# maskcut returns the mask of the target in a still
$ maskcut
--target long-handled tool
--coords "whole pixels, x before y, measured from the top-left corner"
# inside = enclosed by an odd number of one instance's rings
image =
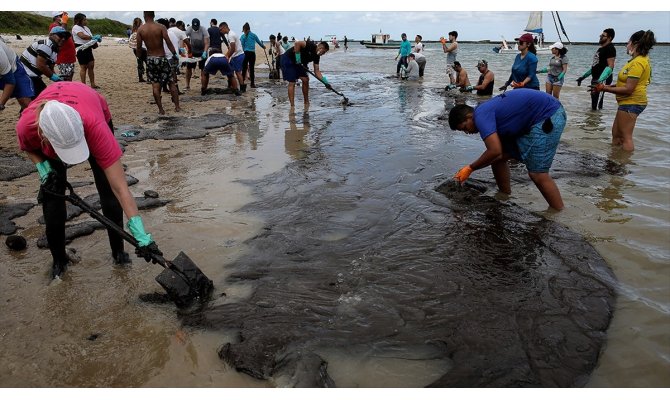
[[[207,300],[213,288],[213,283],[195,264],[185,253],[181,252],[173,261],[166,260],[163,256],[156,254],[151,255],[152,259],[165,268],[155,279],[165,290],[178,307],[186,307],[190,305],[197,299],[201,301]],[[135,238],[115,223],[97,211],[76,194],[69,182],[64,182],[70,194],[62,195],[48,192],[53,195],[64,198],[88,213],[107,228],[112,230],[137,249],[140,245]]]
[[[348,98],[341,93],[332,88],[332,86],[328,85],[327,88],[343,98],[342,104],[346,106],[348,106],[352,105]],[[325,85],[327,85],[327,84],[317,77],[315,73],[314,73],[305,66],[301,64],[300,64],[305,70],[307,72],[313,76],[319,81]]]

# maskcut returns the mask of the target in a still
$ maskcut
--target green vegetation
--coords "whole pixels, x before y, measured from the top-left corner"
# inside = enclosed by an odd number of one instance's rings
[[[22,35],[45,35],[49,26],[52,22],[52,18],[34,13],[30,12],[22,12],[0,11],[0,31],[7,33],[16,33]],[[103,19],[88,19],[88,26],[94,34],[100,34],[104,36],[110,34],[117,36],[125,36],[128,25],[118,21],[105,18]],[[68,28],[72,29],[74,13],[69,14]]]

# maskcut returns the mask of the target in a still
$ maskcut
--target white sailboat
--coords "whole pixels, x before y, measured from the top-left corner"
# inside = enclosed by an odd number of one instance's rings
[[[551,54],[551,48],[544,43],[543,20],[543,11],[534,11],[530,13],[527,25],[523,33],[530,33],[534,38],[537,54]],[[513,47],[508,45],[503,36],[503,38],[501,46],[493,48],[493,51],[499,54],[516,54],[520,52],[518,48],[518,43],[515,43]],[[551,12],[554,19],[559,40],[562,40],[556,21],[557,17],[563,33],[567,36],[564,29],[557,12]]]

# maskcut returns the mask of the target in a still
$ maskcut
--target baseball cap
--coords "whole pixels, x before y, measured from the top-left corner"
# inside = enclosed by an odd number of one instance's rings
[[[53,11],[52,13],[52,17],[56,17],[61,15],[64,13],[61,11]]]
[[[194,17],[191,24],[193,28],[197,30],[200,26],[200,22],[199,19],[195,18]]]
[[[82,119],[78,112],[70,106],[55,100],[50,100],[45,105],[39,117],[39,125],[43,134],[52,146],[60,159],[64,162],[71,165],[78,164],[88,159],[90,154],[88,146],[84,137],[84,131]]]
[[[478,67],[483,65],[484,66],[488,66],[488,64],[486,60],[482,59],[483,60],[479,60],[476,66]]]
[[[49,34],[56,34],[60,36],[67,37],[70,35],[70,32],[59,26],[56,26],[52,28]]]
[[[551,49],[555,48],[561,50],[559,49],[563,49],[564,45],[560,42],[555,42],[554,44],[550,46]]]
[[[532,35],[528,33],[525,33],[527,34],[523,34],[520,38],[519,36],[518,41],[522,42],[533,43],[534,41],[534,39]]]

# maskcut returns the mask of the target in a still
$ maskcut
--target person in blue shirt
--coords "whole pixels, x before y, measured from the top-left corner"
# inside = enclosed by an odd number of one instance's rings
[[[478,159],[460,169],[453,178],[460,183],[466,181],[472,172],[490,165],[500,192],[511,194],[509,159],[514,158],[526,164],[529,176],[538,188],[550,207],[560,211],[564,206],[558,187],[548,172],[550,168],[566,123],[566,113],[559,100],[544,92],[526,89],[507,92],[473,108],[464,104],[457,105],[449,112],[449,125],[451,129],[472,133],[479,133],[487,149]]]
[[[498,89],[502,91],[511,85],[514,89],[521,88],[527,88],[539,90],[540,86],[536,73],[538,60],[536,56],[536,50],[532,34],[527,33],[518,38],[518,48],[521,52],[516,57],[512,67],[512,71],[509,78],[504,85]]]
[[[257,36],[257,35],[250,31],[250,26],[248,22],[243,25],[243,33],[240,37],[240,41],[242,45],[245,55],[243,65],[241,86],[243,91],[247,90],[244,81],[247,75],[247,71],[249,71],[250,86],[256,89],[255,80],[255,68],[256,56],[255,49],[256,43],[265,50],[266,48],[264,44]]]
[[[401,37],[402,41],[400,45],[399,51],[395,58],[396,61],[400,56],[400,59],[397,64],[397,76],[400,76],[401,65],[407,67],[407,58],[411,52],[412,48],[411,43],[407,39],[406,33],[402,33]]]

